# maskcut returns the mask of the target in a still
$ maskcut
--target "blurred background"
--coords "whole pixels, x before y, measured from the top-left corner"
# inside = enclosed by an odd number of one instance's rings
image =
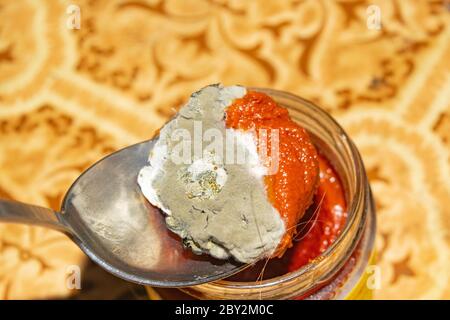
[[[313,101],[331,113],[353,138],[363,156],[376,200],[378,220],[377,246],[383,286],[374,293],[377,299],[450,299],[450,3],[445,1],[405,0],[366,1],[354,0],[220,0],[76,1],[0,0],[0,197],[33,203],[58,209],[65,191],[82,171],[101,157],[124,146],[147,139],[171,116],[192,91],[211,83],[237,84],[274,88],[291,92]],[[145,298],[142,287],[116,279],[91,263],[72,242],[60,233],[36,227],[0,223],[0,299],[60,298],[67,299]],[[81,271],[81,289],[70,285],[70,276],[79,267]]]

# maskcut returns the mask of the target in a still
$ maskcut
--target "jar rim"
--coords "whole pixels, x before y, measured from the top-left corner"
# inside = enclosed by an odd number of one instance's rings
[[[312,102],[291,93],[272,89],[256,87],[248,87],[247,89],[255,91],[259,91],[267,94],[276,100],[281,98],[286,99],[292,102],[306,106],[313,112],[330,124],[339,137],[342,144],[348,149],[354,172],[352,176],[354,186],[354,190],[350,196],[350,200],[346,210],[348,214],[346,223],[342,231],[336,239],[324,252],[307,264],[298,269],[276,277],[264,280],[249,282],[237,282],[222,279],[196,286],[194,288],[209,288],[233,290],[248,289],[261,289],[288,282],[301,276],[309,274],[314,275],[316,271],[320,268],[322,262],[333,253],[336,248],[342,245],[342,243],[346,238],[357,222],[359,224],[355,235],[346,251],[348,256],[342,258],[341,267],[358,243],[364,228],[366,217],[366,212],[360,208],[362,202],[367,198],[368,190],[367,180],[363,163],[360,155],[355,145],[345,131],[332,116]],[[331,278],[334,274],[323,274],[323,280]],[[279,103],[289,109],[293,108]],[[340,269],[339,265],[336,269]]]

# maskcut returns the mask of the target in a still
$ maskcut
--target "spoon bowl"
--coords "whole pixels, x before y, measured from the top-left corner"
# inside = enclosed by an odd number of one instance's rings
[[[181,239],[166,228],[163,214],[156,208],[150,205],[141,193],[137,180],[138,173],[147,162],[148,156],[154,144],[154,140],[149,140],[125,148],[109,155],[96,163],[87,170],[75,181],[66,194],[60,213],[48,209],[0,199],[0,221],[38,224],[57,229],[67,234],[92,260],[111,273],[126,280],[141,284],[163,287],[180,287],[196,285],[227,277],[243,269],[245,265],[229,260],[220,260],[204,255],[199,256],[184,248]]]

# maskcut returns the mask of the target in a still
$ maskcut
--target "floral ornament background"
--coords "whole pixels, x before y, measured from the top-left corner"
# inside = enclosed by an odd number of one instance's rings
[[[447,1],[401,0],[368,1],[352,0],[230,0],[66,1],[0,0],[0,197],[34,203],[58,209],[65,191],[79,174],[93,162],[112,151],[147,138],[169,118],[192,91],[210,83],[239,84],[274,88],[293,92],[317,103],[333,114],[353,138],[363,155],[377,203],[378,225],[377,249],[382,275],[382,287],[374,293],[376,298],[450,298],[450,6]],[[65,237],[53,231],[28,226],[0,224],[0,298],[67,298],[80,296],[111,298],[129,297],[139,288],[110,276],[88,262],[80,250]],[[68,267],[78,264],[89,281],[79,291],[66,287]],[[367,8],[373,4],[381,9],[381,30],[372,30],[367,27]],[[80,7],[81,29],[67,28],[71,3]]]

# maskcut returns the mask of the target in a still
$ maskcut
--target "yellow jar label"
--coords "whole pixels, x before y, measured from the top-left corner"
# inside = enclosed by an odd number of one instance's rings
[[[149,299],[150,300],[162,300],[162,298],[157,291],[153,288],[149,286],[145,286],[145,288],[147,292]]]
[[[375,249],[372,253],[367,267],[363,274],[355,286],[345,298],[345,300],[369,300],[373,299],[373,291],[368,284],[371,273],[367,269],[376,263],[376,258]]]

